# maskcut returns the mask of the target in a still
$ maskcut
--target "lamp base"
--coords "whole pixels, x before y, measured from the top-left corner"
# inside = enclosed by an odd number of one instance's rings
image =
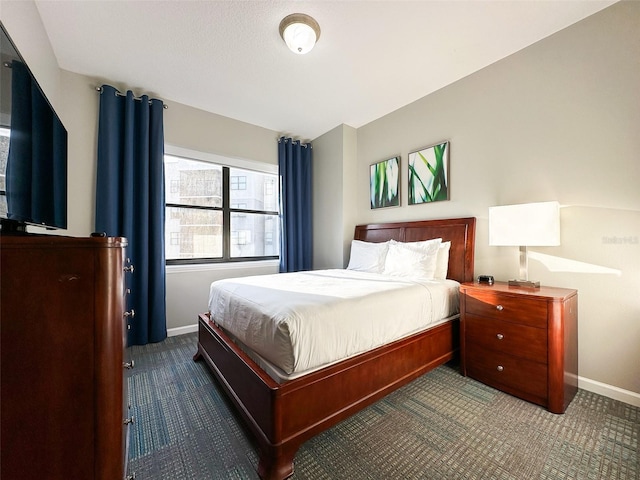
[[[526,280],[509,280],[507,284],[511,287],[525,288],[538,289],[540,288],[540,282],[534,282]]]

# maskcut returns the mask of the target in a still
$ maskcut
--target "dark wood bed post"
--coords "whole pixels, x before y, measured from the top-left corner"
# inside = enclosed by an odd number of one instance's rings
[[[287,478],[293,474],[293,460],[297,451],[304,440],[289,439],[279,443],[272,443],[267,434],[274,438],[283,438],[278,427],[281,423],[282,412],[272,406],[279,403],[280,386],[263,372],[258,365],[233,343],[226,346],[222,344],[231,341],[217,325],[213,322],[208,314],[200,314],[199,319],[199,341],[198,350],[192,359],[195,361],[204,360],[220,384],[237,407],[246,424],[251,431],[258,445],[260,453],[259,457],[258,474],[262,480],[279,480]],[[248,368],[252,373],[259,369],[260,375],[245,382],[245,377]],[[235,392],[232,385],[244,382],[242,393],[237,386]],[[210,343],[213,338],[218,345]],[[262,411],[265,415],[255,414]],[[273,418],[267,418],[271,413]]]
[[[263,480],[283,480],[293,474],[293,459],[301,444],[425,373],[453,359],[459,348],[459,320],[453,320],[348,359],[315,372],[281,384],[275,382],[218,327],[208,314],[200,314],[199,320],[198,350],[193,360],[203,359],[237,408],[256,439],[260,450],[258,473]],[[451,242],[448,277],[463,283],[473,281],[475,218],[449,219],[356,226],[354,239],[375,242],[380,242],[392,239],[408,242],[439,238]]]
[[[283,447],[276,447],[269,449],[263,453],[261,452],[258,469],[258,474],[261,479],[266,480],[280,480],[285,479],[293,475],[294,469],[293,460],[301,444],[288,445],[286,449]]]

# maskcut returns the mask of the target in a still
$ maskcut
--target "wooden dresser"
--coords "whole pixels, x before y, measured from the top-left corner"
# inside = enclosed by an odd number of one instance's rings
[[[578,297],[577,290],[548,287],[533,289],[510,287],[505,283],[490,284],[466,283],[460,287],[461,298],[461,365],[462,373],[510,394],[543,406],[553,413],[563,413],[577,392],[578,365],[577,324]]]
[[[77,238],[42,235],[0,236],[1,429],[1,447],[0,471],[3,480],[54,479],[91,479],[112,480],[125,478],[129,416],[125,374],[126,325],[124,311],[124,251],[127,241],[122,238]]]

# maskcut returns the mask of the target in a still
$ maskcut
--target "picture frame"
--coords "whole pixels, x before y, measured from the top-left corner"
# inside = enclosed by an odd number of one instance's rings
[[[370,205],[371,209],[391,207],[396,207],[400,205],[400,187],[399,183],[400,175],[400,156],[395,156],[385,160],[375,163],[370,166]]]
[[[449,200],[449,159],[450,141],[443,141],[409,153],[408,159],[408,205],[414,205]]]

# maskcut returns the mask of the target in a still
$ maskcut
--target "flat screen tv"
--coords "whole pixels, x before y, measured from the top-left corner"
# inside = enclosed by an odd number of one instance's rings
[[[6,31],[1,22],[0,42],[1,52],[0,77],[0,219],[2,233],[25,232],[27,223],[52,229],[67,229],[67,132],[62,123]]]

